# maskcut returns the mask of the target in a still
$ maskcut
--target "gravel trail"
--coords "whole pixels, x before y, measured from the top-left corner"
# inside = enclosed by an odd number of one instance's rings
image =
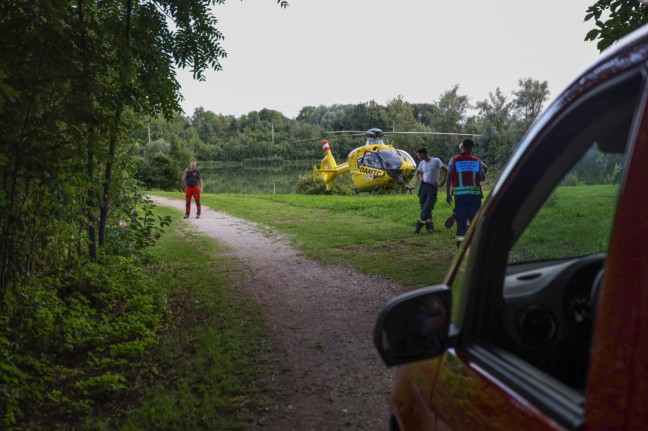
[[[351,269],[324,265],[305,258],[291,246],[285,237],[269,228],[203,206],[201,219],[191,218],[183,221],[192,224],[200,233],[214,238],[229,249],[228,254],[236,257],[248,271],[241,289],[251,293],[261,306],[271,339],[269,351],[272,373],[262,379],[259,383],[271,408],[250,425],[250,430],[386,430],[388,421],[388,400],[392,382],[392,372],[384,366],[372,344],[372,332],[377,314],[388,299],[405,290],[403,286],[386,279],[361,274]],[[184,210],[184,201],[152,196],[153,203]]]

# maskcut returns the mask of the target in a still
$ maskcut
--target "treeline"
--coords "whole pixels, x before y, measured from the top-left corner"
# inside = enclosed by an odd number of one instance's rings
[[[262,159],[273,162],[322,158],[322,151],[318,142],[297,142],[326,136],[327,132],[345,130],[364,131],[376,127],[386,131],[413,131],[465,133],[478,134],[479,154],[488,164],[499,165],[504,163],[529,126],[541,111],[549,96],[548,82],[525,78],[519,80],[517,89],[509,95],[504,95],[498,87],[486,99],[472,103],[468,96],[460,93],[459,86],[454,86],[429,103],[410,103],[397,96],[382,106],[374,101],[358,104],[303,107],[295,119],[288,118],[278,111],[267,109],[251,112],[240,117],[218,114],[199,108],[190,116],[177,114],[170,123],[160,117],[148,120],[134,137],[139,146],[137,177],[148,187],[171,189],[177,187],[180,172],[190,158],[201,161],[242,162]],[[409,151],[413,154],[417,147],[426,145],[435,156],[447,161],[456,151],[456,147],[463,137],[444,135],[422,135],[396,136],[389,138],[398,147]],[[356,137],[333,140],[331,147],[336,159],[343,160],[351,150],[362,144]]]

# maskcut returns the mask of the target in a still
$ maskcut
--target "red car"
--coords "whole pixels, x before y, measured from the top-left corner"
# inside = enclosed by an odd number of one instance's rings
[[[648,26],[638,30],[614,46],[576,80],[537,119],[517,147],[470,228],[443,284],[414,291],[391,300],[383,309],[375,326],[374,343],[387,366],[397,365],[391,398],[392,430],[539,430],[554,429],[627,430],[648,429],[648,108]]]

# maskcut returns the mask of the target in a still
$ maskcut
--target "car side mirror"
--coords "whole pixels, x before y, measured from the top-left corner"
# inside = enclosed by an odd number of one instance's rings
[[[386,365],[391,366],[439,356],[443,353],[448,343],[449,318],[451,307],[451,295],[447,286],[440,285],[420,289],[400,295],[390,300],[383,308],[378,317],[374,330],[374,344]]]

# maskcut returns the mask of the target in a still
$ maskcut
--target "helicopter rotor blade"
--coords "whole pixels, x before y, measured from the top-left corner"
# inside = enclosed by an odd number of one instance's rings
[[[344,130],[342,131],[330,131],[324,132],[328,135],[329,134],[350,134],[348,135],[355,134],[367,134],[367,131],[348,130]]]
[[[316,138],[307,139],[296,141],[285,142],[285,144],[294,144],[308,142],[320,141],[324,139],[328,139],[325,137],[320,137]]]
[[[384,135],[391,135],[395,134],[400,135],[444,135],[465,136],[483,136],[479,134],[460,133],[448,132],[383,132]]]
[[[325,136],[321,137],[289,142],[286,144],[294,144],[308,142],[320,141],[324,139],[334,139],[350,137],[356,137],[381,138],[387,135],[435,135],[458,136],[465,136],[478,137],[483,135],[477,134],[446,132],[436,132],[414,131],[407,132],[385,131],[375,128],[364,131],[349,130],[339,131],[331,131],[325,132]]]
[[[287,144],[294,144],[308,142],[320,141],[326,139],[335,139],[349,137],[357,137],[372,136],[365,132],[361,132],[351,131],[353,132],[346,131],[342,131],[338,132],[332,131],[333,132],[328,132],[322,137],[287,142]],[[347,133],[345,134],[338,134],[332,135],[335,133]]]

